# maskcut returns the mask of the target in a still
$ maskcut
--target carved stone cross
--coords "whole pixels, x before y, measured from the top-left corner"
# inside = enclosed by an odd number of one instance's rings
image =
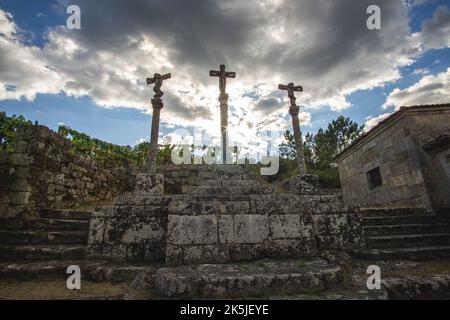
[[[161,98],[164,94],[161,88],[163,81],[171,78],[171,73],[163,75],[155,73],[153,78],[147,78],[147,85],[154,84],[154,89],[153,87],[154,95],[151,101],[153,110],[150,145],[149,150],[148,163],[147,163],[150,173],[156,173],[156,169],[158,148],[159,122],[160,124],[160,112],[164,105]]]
[[[229,72],[225,71],[226,67],[222,64],[219,71],[210,70],[210,76],[215,77],[219,77],[219,86],[220,94],[219,98],[221,113],[220,113],[222,144],[222,158],[223,164],[227,164],[228,144],[227,132],[228,124],[228,95],[226,92],[226,78],[236,78],[236,72]]]
[[[303,91],[303,87],[301,86],[294,86],[294,84],[292,83],[287,84],[289,85],[279,85],[279,89],[282,90],[288,91],[288,96],[290,99],[291,106],[296,106],[296,100],[294,92],[301,92]]]
[[[147,78],[147,85],[154,84],[154,86],[153,90],[155,93],[153,97],[155,99],[161,99],[161,98],[164,94],[161,89],[161,87],[163,83],[163,81],[171,78],[171,73],[163,75],[156,73],[155,73],[153,78]]]
[[[229,72],[225,71],[226,68],[224,64],[220,65],[220,70],[218,71],[211,70],[210,72],[210,76],[215,77],[219,77],[219,87],[221,95],[226,95],[226,79],[229,78],[235,78],[237,73],[233,72]]]
[[[295,86],[292,82],[287,85],[279,85],[279,89],[288,91],[288,97],[290,98],[290,102],[291,106],[290,105],[289,113],[291,114],[293,126],[295,144],[297,156],[297,161],[299,173],[301,175],[306,175],[306,167],[304,157],[302,137],[298,115],[300,110],[300,107],[296,105],[296,100],[294,92],[303,92],[303,86]]]

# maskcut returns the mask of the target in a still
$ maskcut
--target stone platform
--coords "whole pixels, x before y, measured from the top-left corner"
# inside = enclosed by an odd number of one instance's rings
[[[245,167],[233,166],[210,166],[194,165],[190,166],[171,166],[161,169],[165,177],[142,174],[138,175],[136,190],[119,197],[113,206],[101,208],[92,215],[89,238],[90,258],[127,260],[131,262],[142,261],[151,262],[164,260],[168,266],[213,263],[228,263],[269,258],[276,259],[311,257],[316,255],[318,248],[352,246],[360,241],[360,217],[357,211],[348,209],[336,195],[308,195],[280,194],[255,172]]]

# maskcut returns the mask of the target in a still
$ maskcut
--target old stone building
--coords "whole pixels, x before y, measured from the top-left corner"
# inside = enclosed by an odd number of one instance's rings
[[[373,128],[340,154],[336,159],[339,169],[344,199],[345,204],[358,205],[365,207],[406,207],[442,209],[450,209],[450,104],[403,107]]]

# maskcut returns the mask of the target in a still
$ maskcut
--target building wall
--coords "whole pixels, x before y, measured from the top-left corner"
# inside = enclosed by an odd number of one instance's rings
[[[416,140],[412,137],[410,128],[414,122],[411,117],[405,117],[395,125],[388,128],[338,163],[340,173],[344,202],[351,205],[359,205],[363,207],[386,207],[390,206],[399,207],[405,206],[420,207],[430,207],[430,201],[426,191],[421,165],[417,153]],[[371,190],[368,183],[367,172],[379,166],[382,178],[382,186]]]
[[[442,133],[444,131],[450,129],[450,109],[443,112],[426,114],[413,116],[414,122],[414,137],[418,146],[418,152],[419,158],[424,174],[425,182],[431,202],[432,206],[438,209],[445,208],[450,208],[450,165],[447,161],[447,156],[450,156],[450,147],[436,151],[428,152],[423,151],[421,147],[425,143]]]
[[[449,193],[450,187],[448,178],[440,160],[441,155],[432,156],[422,150],[422,145],[431,138],[450,128],[450,109],[437,112],[428,112],[412,113],[401,118],[391,126],[387,124],[372,138],[353,150],[338,162],[341,180],[344,202],[350,205],[358,205],[364,207],[410,207],[429,208],[435,206],[448,206],[450,197]],[[379,166],[383,182],[381,187],[370,189],[367,172]]]

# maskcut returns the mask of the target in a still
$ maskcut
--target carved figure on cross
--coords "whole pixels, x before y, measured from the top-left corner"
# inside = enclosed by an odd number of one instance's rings
[[[158,74],[160,73],[155,73],[153,78],[147,78],[147,85],[154,84],[154,86],[153,90],[155,93],[153,97],[154,99],[159,100],[164,94],[164,93],[161,89],[161,87],[163,83],[163,81],[171,78],[171,74],[169,73],[164,75]]]
[[[282,90],[288,91],[288,97],[290,98],[290,102],[292,107],[296,106],[296,100],[294,91],[295,92],[301,92],[303,91],[303,87],[301,86],[296,86],[292,83],[287,84],[289,85],[279,85],[279,89]]]

